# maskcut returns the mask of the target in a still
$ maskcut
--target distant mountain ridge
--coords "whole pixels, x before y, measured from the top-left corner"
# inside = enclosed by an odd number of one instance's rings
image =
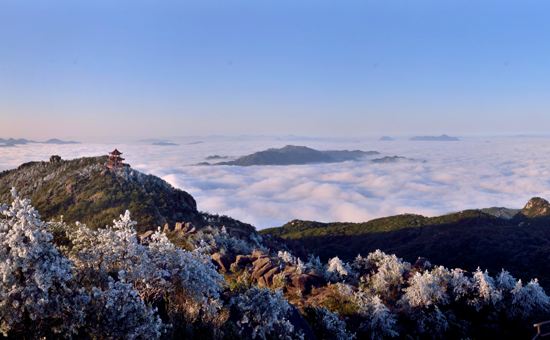
[[[216,163],[214,165],[250,166],[257,165],[299,165],[317,163],[334,163],[348,161],[356,161],[369,156],[379,155],[379,152],[375,151],[347,150],[333,150],[321,151],[303,146],[288,145],[282,148],[274,148],[258,152],[229,161]]]
[[[416,136],[411,138],[410,140],[413,141],[459,141],[461,140],[457,137],[453,137],[445,134],[438,136]]]
[[[160,139],[156,139],[153,138],[149,139],[142,139],[137,142],[144,143],[145,143],[156,146],[176,146],[180,145],[176,143],[171,141],[172,140]]]
[[[532,198],[523,209],[492,208],[466,211],[435,217],[407,214],[381,218],[362,223],[325,223],[310,221],[294,220],[280,227],[261,230],[260,234],[269,235],[285,242],[294,252],[306,258],[308,253],[318,255],[323,259],[337,256],[346,260],[352,260],[358,253],[365,254],[377,249],[392,253],[414,262],[419,255],[447,266],[459,267],[469,270],[475,270],[479,265],[496,273],[504,268],[527,277],[538,277],[545,289],[550,289],[550,202],[540,198]]]
[[[22,138],[14,139],[16,138],[7,138],[9,139],[0,138],[0,147],[9,147],[19,145],[24,145],[32,143],[47,144],[54,144],[58,145],[71,144],[80,144],[80,142],[74,141],[64,141],[56,138],[45,140],[47,141],[42,142],[30,140]]]
[[[396,163],[404,161],[415,162],[427,162],[424,160],[418,160],[400,156],[384,156],[386,157],[376,158],[371,160],[371,162],[381,164]]]
[[[37,143],[50,144],[55,144],[59,145],[70,144],[80,144],[80,142],[76,141],[66,141],[55,138],[51,139],[50,139],[44,142],[39,142]]]
[[[179,144],[167,141],[158,141],[160,142],[155,142],[151,143],[151,145],[158,146],[178,146]]]

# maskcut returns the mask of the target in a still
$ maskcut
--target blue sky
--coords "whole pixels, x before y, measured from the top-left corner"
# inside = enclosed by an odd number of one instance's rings
[[[156,137],[209,134],[292,134],[328,136],[437,133],[474,134],[546,133],[550,125],[550,1],[390,0],[364,1],[238,1],[6,1],[0,1],[0,136],[104,138],[117,134],[130,137]]]

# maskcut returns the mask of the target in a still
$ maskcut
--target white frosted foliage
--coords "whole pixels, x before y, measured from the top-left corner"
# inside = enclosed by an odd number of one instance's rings
[[[295,329],[289,319],[292,308],[282,295],[280,291],[273,292],[268,289],[252,288],[244,293],[234,298],[231,303],[239,311],[240,319],[237,323],[241,330],[241,335],[245,337],[248,336],[253,339],[266,339],[270,338],[287,339],[303,339],[303,334]]]
[[[70,334],[76,332],[84,317],[80,307],[87,299],[86,295],[76,288],[73,282],[72,270],[70,262],[60,254],[52,242],[52,236],[46,229],[37,212],[31,205],[29,200],[19,198],[16,191],[12,188],[13,202],[10,207],[4,206],[0,220],[0,332],[6,336],[12,330],[27,332],[32,332],[35,336],[48,333],[59,334]]]

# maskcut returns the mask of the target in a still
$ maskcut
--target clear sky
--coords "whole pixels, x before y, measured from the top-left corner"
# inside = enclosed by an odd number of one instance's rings
[[[390,134],[446,133],[455,134],[546,133],[550,127],[550,1],[421,0],[337,1],[310,0],[86,1],[49,1],[1,0],[0,5],[0,137],[107,137],[116,134],[132,137],[156,137],[209,134],[286,134],[352,136]]]

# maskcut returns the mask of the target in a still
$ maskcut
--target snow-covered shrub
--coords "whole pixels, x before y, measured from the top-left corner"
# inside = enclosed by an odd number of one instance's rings
[[[315,334],[318,339],[348,340],[355,339],[355,334],[349,332],[346,328],[346,323],[337,314],[332,312],[325,308],[319,307],[306,308],[306,317]]]
[[[473,275],[473,283],[474,295],[470,302],[477,310],[479,310],[486,306],[496,307],[496,305],[503,299],[502,291],[497,288],[495,284],[495,280],[491,277],[487,271],[482,271],[479,267]]]
[[[12,334],[19,335],[28,334],[31,338],[55,334],[68,336],[76,332],[83,322],[84,316],[81,308],[88,300],[87,295],[75,285],[70,262],[56,249],[52,242],[52,236],[46,229],[37,212],[31,205],[29,200],[19,198],[16,191],[12,189],[13,202],[10,207],[3,206],[0,221],[0,332],[5,335]]]
[[[289,320],[293,309],[285,299],[280,291],[275,291],[253,287],[242,294],[235,296],[231,301],[231,305],[234,309],[237,317],[237,322],[241,336],[245,338],[258,339],[268,339],[272,338],[285,339],[299,339],[303,338],[303,334],[295,328]]]
[[[286,251],[278,251],[277,255],[279,259],[280,259],[287,265],[289,265],[295,267],[295,269],[296,273],[301,274],[305,273],[308,269],[306,264],[304,264],[302,260],[299,258],[294,256],[289,252],[285,250]]]
[[[440,308],[450,303],[450,298],[448,292],[452,287],[450,283],[452,279],[452,273],[447,269],[443,267],[436,267],[430,271],[426,271],[422,273],[417,272],[408,280],[408,287],[404,289],[404,293],[400,301],[405,307],[404,311],[407,317],[416,323],[416,328],[415,332],[422,335],[428,335],[434,338],[442,337],[449,326],[447,318]]]
[[[186,236],[187,241],[191,244],[194,249],[205,254],[210,254],[217,252],[224,254],[246,254],[251,253],[254,249],[258,249],[267,252],[267,251],[261,242],[261,236],[252,233],[249,237],[245,239],[237,237],[231,235],[224,226],[220,227],[210,226],[202,228],[197,232]]]
[[[213,234],[213,235],[217,249],[221,250],[223,253],[227,253],[244,254],[252,252],[257,245],[257,241],[256,239],[248,241],[238,238],[231,236],[227,231],[225,227],[220,228],[222,229],[215,229],[220,231]]]
[[[415,308],[407,315],[416,325],[416,329],[412,330],[411,331],[425,337],[428,337],[433,339],[438,338],[445,338],[444,334],[449,329],[449,323],[445,315],[438,306],[435,305],[428,308]]]
[[[286,251],[278,251],[278,255],[277,253],[278,258],[282,260],[283,262],[288,264],[295,265],[297,261],[296,257],[295,257],[289,252],[285,250]]]
[[[130,218],[130,214],[127,210],[119,219],[113,221],[114,225],[104,229],[92,230],[81,224],[77,224],[77,229],[68,235],[72,245],[69,256],[79,270],[84,280],[90,280],[92,284],[103,286],[107,284],[110,276],[116,276],[120,272],[124,272],[128,282],[135,282],[139,280],[146,280],[148,275],[151,271],[145,247],[140,244],[134,228],[135,224]]]
[[[505,291],[510,291],[514,289],[517,283],[517,280],[507,271],[503,269],[495,279],[495,283],[497,288]]]
[[[322,277],[326,277],[327,273],[326,274],[326,269],[325,267],[318,256],[316,256],[310,255],[307,262],[305,263],[305,267],[309,270],[313,271],[316,274]]]
[[[198,252],[191,252],[175,247],[160,230],[151,236],[151,241],[146,245],[140,243],[134,228],[135,223],[131,219],[128,211],[118,220],[114,220],[114,226],[94,231],[82,225],[70,236],[72,244],[70,255],[78,269],[83,281],[103,288],[111,277],[117,278],[121,272],[126,281],[132,285],[146,301],[155,301],[159,299],[165,299],[169,303],[169,308],[174,308],[181,312],[187,313],[189,317],[194,318],[199,312],[215,313],[219,306],[217,301],[223,282],[223,278],[216,270],[209,258]]]
[[[337,292],[344,297],[353,297],[355,293],[354,287],[352,285],[340,282],[336,283],[331,286],[336,287]]]
[[[209,257],[203,255],[199,253],[189,252],[174,246],[162,232],[158,231],[151,236],[151,241],[148,246],[147,252],[149,260],[150,272],[148,278],[149,281],[143,289],[145,292],[150,291],[155,291],[169,298],[171,295],[183,292],[188,297],[196,304],[195,308],[201,309],[209,314],[215,314],[220,306],[219,297],[221,289],[224,283],[223,278],[216,270]]]
[[[509,308],[509,316],[514,317],[527,318],[538,313],[548,312],[550,308],[550,299],[536,279],[534,279],[524,286],[520,280],[517,282],[515,287],[511,290],[512,298],[511,308]]]
[[[358,307],[358,313],[364,320],[360,326],[360,331],[363,333],[368,334],[371,339],[377,339],[395,337],[399,335],[397,331],[397,321],[396,316],[382,301],[379,296],[371,296],[362,291],[357,291],[354,296],[354,300]]]
[[[474,290],[473,283],[472,279],[466,275],[466,273],[461,269],[454,269],[450,271],[449,283],[449,287],[448,292],[452,293],[452,296],[454,296],[454,300],[457,301],[465,299],[472,294],[473,290]]]
[[[368,259],[358,254],[354,260],[351,265],[352,269],[358,273],[360,275],[364,274],[367,271],[371,269],[369,263]]]
[[[354,273],[351,268],[348,264],[342,261],[337,257],[329,259],[327,266],[326,273],[326,278],[327,280],[335,282],[354,275]]]
[[[90,304],[86,307],[89,320],[94,320],[86,324],[85,332],[93,338],[100,339],[156,339],[160,337],[164,329],[164,326],[154,310],[147,306],[130,284],[120,281],[116,281],[109,279],[108,287],[104,290],[97,288],[92,289]]]
[[[330,283],[325,288],[322,293],[323,297],[318,306],[324,307],[333,312],[343,317],[352,316],[356,314],[358,308],[354,299],[355,287],[349,284],[339,282],[334,284]]]
[[[448,285],[448,281],[450,274],[444,267],[437,267],[431,271],[427,271],[423,273],[415,273],[408,281],[409,286],[404,289],[404,294],[401,300],[411,307],[427,307],[433,305],[446,305],[449,301],[449,297],[447,293]]]
[[[299,258],[297,259],[296,268],[296,272],[299,274],[304,274],[308,269],[305,263]]]
[[[385,300],[396,299],[397,295],[405,282],[405,274],[411,270],[411,266],[409,263],[405,262],[393,255],[388,255],[377,249],[375,252],[369,254],[365,265],[372,273],[367,280],[369,289],[373,290],[374,293]]]

